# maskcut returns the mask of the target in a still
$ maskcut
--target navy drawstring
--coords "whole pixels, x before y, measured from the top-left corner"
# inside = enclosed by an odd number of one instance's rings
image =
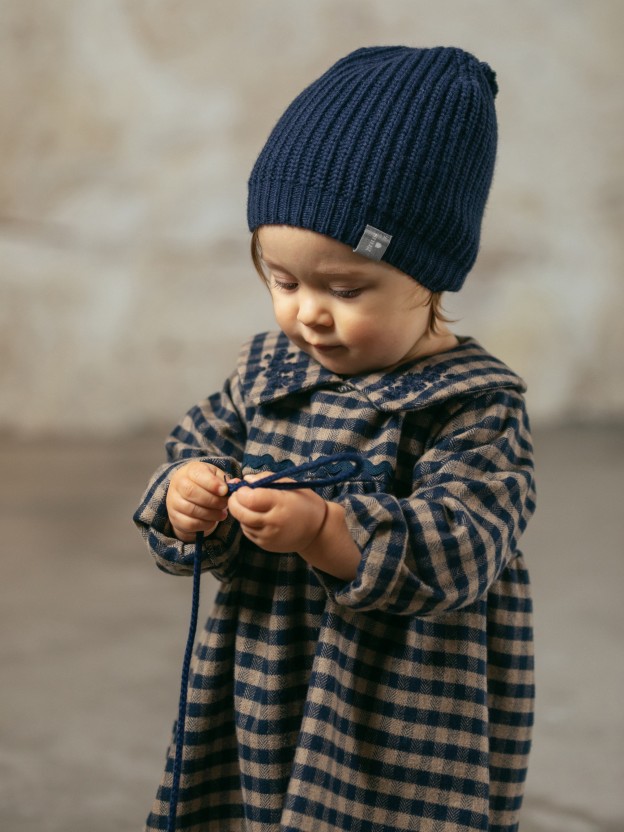
[[[180,693],[178,715],[176,726],[176,746],[173,770],[173,777],[170,798],[168,823],[167,828],[168,832],[174,832],[175,828],[180,777],[182,764],[183,744],[185,732],[185,721],[188,691],[189,672],[196,632],[199,605],[201,567],[201,555],[203,543],[203,532],[198,532],[195,541],[191,614],[182,670],[182,679]]]
[[[363,464],[361,459],[357,454],[348,452],[321,457],[311,462],[291,467],[284,471],[272,474],[253,482],[242,481],[227,483],[230,494],[242,487],[259,488],[271,488],[281,490],[309,488],[318,488],[342,482],[360,472]],[[202,532],[198,532],[195,539],[192,601],[190,622],[182,669],[178,716],[175,731],[176,737],[171,789],[170,794],[167,832],[175,832],[180,779],[182,767],[190,668],[197,625],[200,591],[201,564],[204,536]],[[279,482],[283,477],[292,478],[323,468],[336,465],[343,462],[350,463],[351,467],[341,467],[334,473],[314,479],[306,479],[287,482]]]

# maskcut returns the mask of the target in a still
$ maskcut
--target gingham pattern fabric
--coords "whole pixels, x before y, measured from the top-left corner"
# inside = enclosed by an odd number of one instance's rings
[[[521,379],[470,338],[454,349],[390,372],[345,379],[327,371],[277,333],[254,337],[242,352],[239,365],[222,390],[192,409],[167,440],[168,462],[156,471],[134,516],[160,568],[175,575],[192,572],[193,548],[172,538],[165,510],[166,487],[173,469],[193,458],[208,460],[233,476],[280,470],[327,454],[355,450],[364,458],[364,472],[349,482],[329,487],[322,496],[341,503],[363,558],[357,577],[348,585],[309,567],[297,554],[268,554],[243,538],[235,521],[228,519],[205,541],[203,566],[221,581],[214,609],[197,644],[192,668],[177,828],[207,832],[510,832],[517,829],[533,720],[533,661],[529,578],[517,542],[534,508],[532,452]],[[166,829],[172,768],[172,748],[147,828]]]

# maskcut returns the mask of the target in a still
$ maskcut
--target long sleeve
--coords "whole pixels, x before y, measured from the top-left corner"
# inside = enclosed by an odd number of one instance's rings
[[[232,477],[240,476],[246,433],[244,417],[245,410],[241,395],[238,374],[233,374],[227,381],[222,391],[208,398],[190,410],[182,421],[171,433],[166,442],[167,462],[157,469],[150,481],[133,519],[145,539],[158,567],[172,574],[190,574],[193,570],[194,544],[185,544],[175,537],[170,526],[166,509],[166,498],[169,481],[175,469],[193,460],[200,460],[214,465]],[[202,570],[211,571],[220,581],[226,581],[234,574],[241,533],[238,524],[230,517],[218,525],[216,530],[204,540]]]
[[[523,398],[516,391],[500,390],[465,400],[436,435],[413,468],[413,492],[403,500],[388,494],[347,495],[339,500],[346,510],[347,523],[363,557],[355,580],[345,585],[321,575],[321,580],[337,603],[359,610],[381,610],[397,614],[432,615],[466,606],[483,597],[514,554],[517,541],[534,509],[534,493],[532,447]]]

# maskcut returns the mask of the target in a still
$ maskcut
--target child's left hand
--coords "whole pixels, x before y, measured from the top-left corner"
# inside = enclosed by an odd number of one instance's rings
[[[294,490],[278,490],[266,488],[241,488],[233,493],[228,502],[228,511],[240,524],[243,534],[256,545],[268,551],[278,553],[301,552],[309,547],[319,535],[327,515],[327,503],[316,493],[308,489]],[[247,478],[250,482],[267,476],[269,471],[258,475],[252,475]]]

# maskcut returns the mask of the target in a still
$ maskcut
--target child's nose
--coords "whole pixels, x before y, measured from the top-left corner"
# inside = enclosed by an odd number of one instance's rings
[[[332,325],[332,318],[331,314],[317,293],[309,292],[301,292],[300,288],[299,305],[297,319],[301,324],[310,327],[320,326],[327,327]]]

